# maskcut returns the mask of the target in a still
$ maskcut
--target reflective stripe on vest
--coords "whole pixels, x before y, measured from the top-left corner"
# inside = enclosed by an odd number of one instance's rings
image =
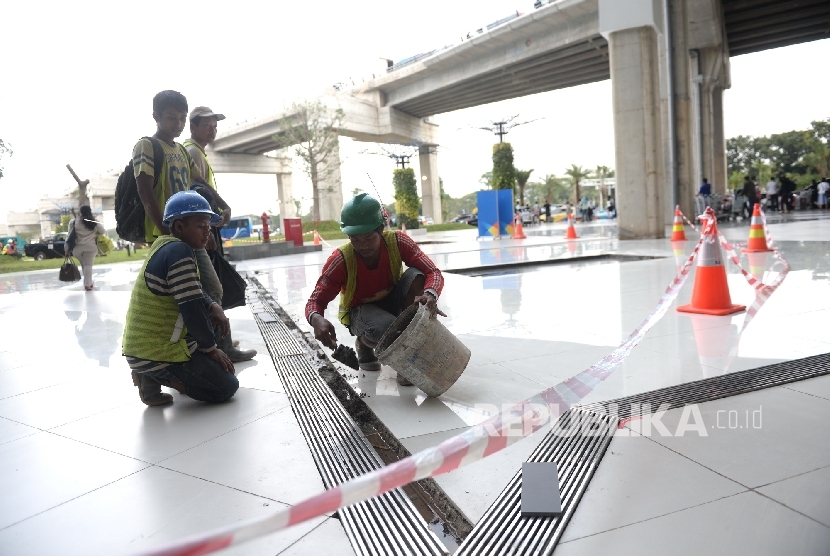
[[[351,242],[339,247],[346,265],[347,279],[345,288],[341,291],[338,317],[341,323],[348,327],[351,319],[349,314],[357,283],[357,262],[355,252]],[[397,284],[402,274],[402,261],[397,242],[396,232],[392,231],[386,231],[381,234],[387,247],[393,284]]]

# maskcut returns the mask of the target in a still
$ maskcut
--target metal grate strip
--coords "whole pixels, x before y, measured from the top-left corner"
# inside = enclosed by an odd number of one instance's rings
[[[808,379],[830,373],[830,353],[808,357],[704,379],[611,400],[581,406],[582,410],[606,412],[610,409],[620,418],[632,417],[632,408],[636,410],[637,405],[649,404],[652,410],[656,411],[660,404],[667,403],[673,408],[681,407],[688,404],[697,404]]]
[[[514,476],[488,511],[477,524],[456,553],[459,556],[468,555],[481,556],[488,555],[499,556],[507,554],[547,554],[552,551],[564,530],[564,525],[569,520],[612,438],[617,422],[605,415],[577,410],[571,410],[560,417],[552,430],[529,457],[527,461],[554,461],[558,466],[563,513],[560,517],[540,517],[522,518],[520,513],[521,499],[521,470]]]
[[[288,325],[274,300],[255,280],[249,280],[248,300],[285,390],[326,488],[331,488],[347,480],[383,466],[382,462],[361,431],[317,372],[316,357],[302,339],[300,331]],[[340,519],[355,552],[360,555],[381,555],[414,554],[437,555],[447,554],[446,549],[431,530],[402,490],[398,489],[340,510]]]
[[[585,405],[564,414],[528,459],[528,461],[555,461],[560,471],[560,486],[564,513],[558,518],[520,518],[521,470],[514,476],[459,548],[455,555],[547,555],[552,554],[604,454],[620,419],[632,417],[632,409],[642,410],[644,404],[649,404],[651,410],[656,410],[662,403],[669,403],[672,408],[714,400],[830,374],[830,353],[805,358],[710,378],[607,401]],[[577,416],[578,433],[565,439],[561,437],[573,424]]]

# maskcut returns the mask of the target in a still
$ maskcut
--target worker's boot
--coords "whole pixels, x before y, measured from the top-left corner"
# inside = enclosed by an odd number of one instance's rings
[[[173,402],[173,397],[169,394],[161,392],[161,384],[150,377],[133,371],[132,376],[133,384],[138,387],[140,398],[142,402],[149,406],[155,406],[167,404]]]
[[[223,338],[217,334],[216,338],[218,347],[230,358],[232,362],[237,363],[250,360],[257,355],[257,351],[253,349],[243,350],[236,347],[236,343],[232,339],[230,330],[227,335]]]
[[[381,371],[381,365],[376,356],[373,349],[363,344],[359,337],[357,337],[355,343],[355,349],[357,356],[359,367],[360,370],[369,371]]]

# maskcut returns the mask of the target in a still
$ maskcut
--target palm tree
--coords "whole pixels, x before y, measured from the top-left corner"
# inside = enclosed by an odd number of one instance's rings
[[[530,174],[535,170],[532,169],[528,170],[516,170],[516,179],[519,189],[520,200],[520,204],[525,205],[524,198],[525,187],[529,179]]]
[[[578,206],[580,199],[580,189],[579,184],[582,179],[589,178],[590,172],[577,165],[572,164],[570,168],[565,171],[565,173],[571,180],[572,184],[574,187],[574,206]]]

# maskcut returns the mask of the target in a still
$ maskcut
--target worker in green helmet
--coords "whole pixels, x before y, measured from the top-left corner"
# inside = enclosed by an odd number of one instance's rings
[[[360,369],[366,371],[379,371],[381,366],[373,351],[381,337],[405,308],[415,303],[423,304],[434,319],[438,315],[447,316],[436,307],[444,282],[441,272],[408,235],[399,231],[384,231],[385,220],[380,203],[366,193],[360,193],[347,202],[341,212],[341,229],[349,238],[349,242],[333,251],[324,266],[306,306],[305,315],[315,334],[315,338],[328,348],[336,349],[337,341],[334,326],[323,315],[329,303],[340,293],[338,319],[356,339],[355,346]],[[399,384],[407,384],[400,376]]]

